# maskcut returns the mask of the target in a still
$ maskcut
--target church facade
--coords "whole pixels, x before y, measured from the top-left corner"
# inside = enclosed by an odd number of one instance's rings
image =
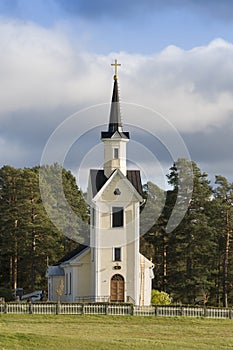
[[[153,274],[153,264],[139,252],[139,239],[140,207],[143,203],[141,179],[139,170],[127,170],[126,157],[126,148],[130,137],[128,132],[124,132],[121,120],[119,96],[118,90],[117,61],[114,62],[115,70],[113,91],[108,129],[100,134],[104,145],[104,164],[103,169],[90,169],[88,192],[88,200],[90,207],[90,247],[80,246],[63,258],[55,265],[49,267],[47,272],[48,282],[48,300],[53,301],[59,300],[69,302],[87,301],[102,302],[131,302],[139,306],[150,305],[151,297],[151,289]]]

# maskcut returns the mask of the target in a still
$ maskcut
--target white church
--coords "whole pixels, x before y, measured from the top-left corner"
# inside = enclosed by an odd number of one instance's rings
[[[104,169],[90,169],[88,189],[88,202],[90,206],[90,247],[80,245],[77,249],[71,252],[63,258],[55,265],[48,267],[47,273],[48,283],[48,300],[55,301],[60,300],[64,302],[77,302],[81,301],[92,302],[130,302],[140,306],[150,305],[153,273],[153,263],[139,252],[139,233],[140,207],[143,203],[141,179],[139,170],[127,170],[126,155],[126,150],[129,139],[129,132],[123,131],[120,110],[117,69],[119,65],[115,60],[115,70],[113,90],[108,130],[101,133],[101,139],[104,145]]]

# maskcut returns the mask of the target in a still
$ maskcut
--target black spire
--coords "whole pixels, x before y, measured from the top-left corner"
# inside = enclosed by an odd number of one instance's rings
[[[116,67],[115,68],[113,91],[111,105],[110,115],[108,128],[108,132],[102,132],[101,135],[102,138],[111,138],[115,132],[118,132],[122,138],[128,138],[129,140],[129,133],[127,132],[123,132],[122,127],[120,108],[119,96],[118,85],[117,66],[121,64],[117,64],[117,60],[115,60],[115,64],[111,64]]]
[[[109,126],[108,130],[109,132],[122,131],[122,125],[120,111],[119,95],[118,88],[118,82],[115,76],[114,77],[114,82],[112,98],[111,109],[110,113]]]

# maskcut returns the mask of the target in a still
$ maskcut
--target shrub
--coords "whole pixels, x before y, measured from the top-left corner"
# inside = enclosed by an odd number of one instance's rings
[[[154,290],[153,288],[151,298],[151,303],[157,305],[169,305],[171,303],[171,299],[167,293],[162,291]]]

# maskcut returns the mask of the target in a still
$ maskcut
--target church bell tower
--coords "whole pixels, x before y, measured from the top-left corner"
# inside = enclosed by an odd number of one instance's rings
[[[119,66],[116,59],[113,65],[115,69],[113,89],[108,127],[106,131],[101,132],[101,139],[104,144],[104,154],[103,169],[90,169],[90,173],[88,191],[88,196],[91,209],[90,241],[91,251],[91,293],[96,301],[125,302],[132,302],[138,305],[146,305],[150,304],[151,281],[147,276],[151,263],[139,253],[139,234],[140,206],[144,201],[140,174],[140,170],[128,170],[126,164],[126,147],[129,140],[129,132],[123,131],[120,109],[118,80],[117,69]]]
[[[117,63],[116,59],[114,64],[111,65],[115,67],[114,84],[112,98],[108,130],[107,132],[101,132],[101,139],[104,143],[104,174],[108,179],[112,173],[116,169],[120,169],[122,173],[126,176],[126,145],[129,140],[129,132],[123,132],[122,125],[120,108],[117,68],[121,65]]]

